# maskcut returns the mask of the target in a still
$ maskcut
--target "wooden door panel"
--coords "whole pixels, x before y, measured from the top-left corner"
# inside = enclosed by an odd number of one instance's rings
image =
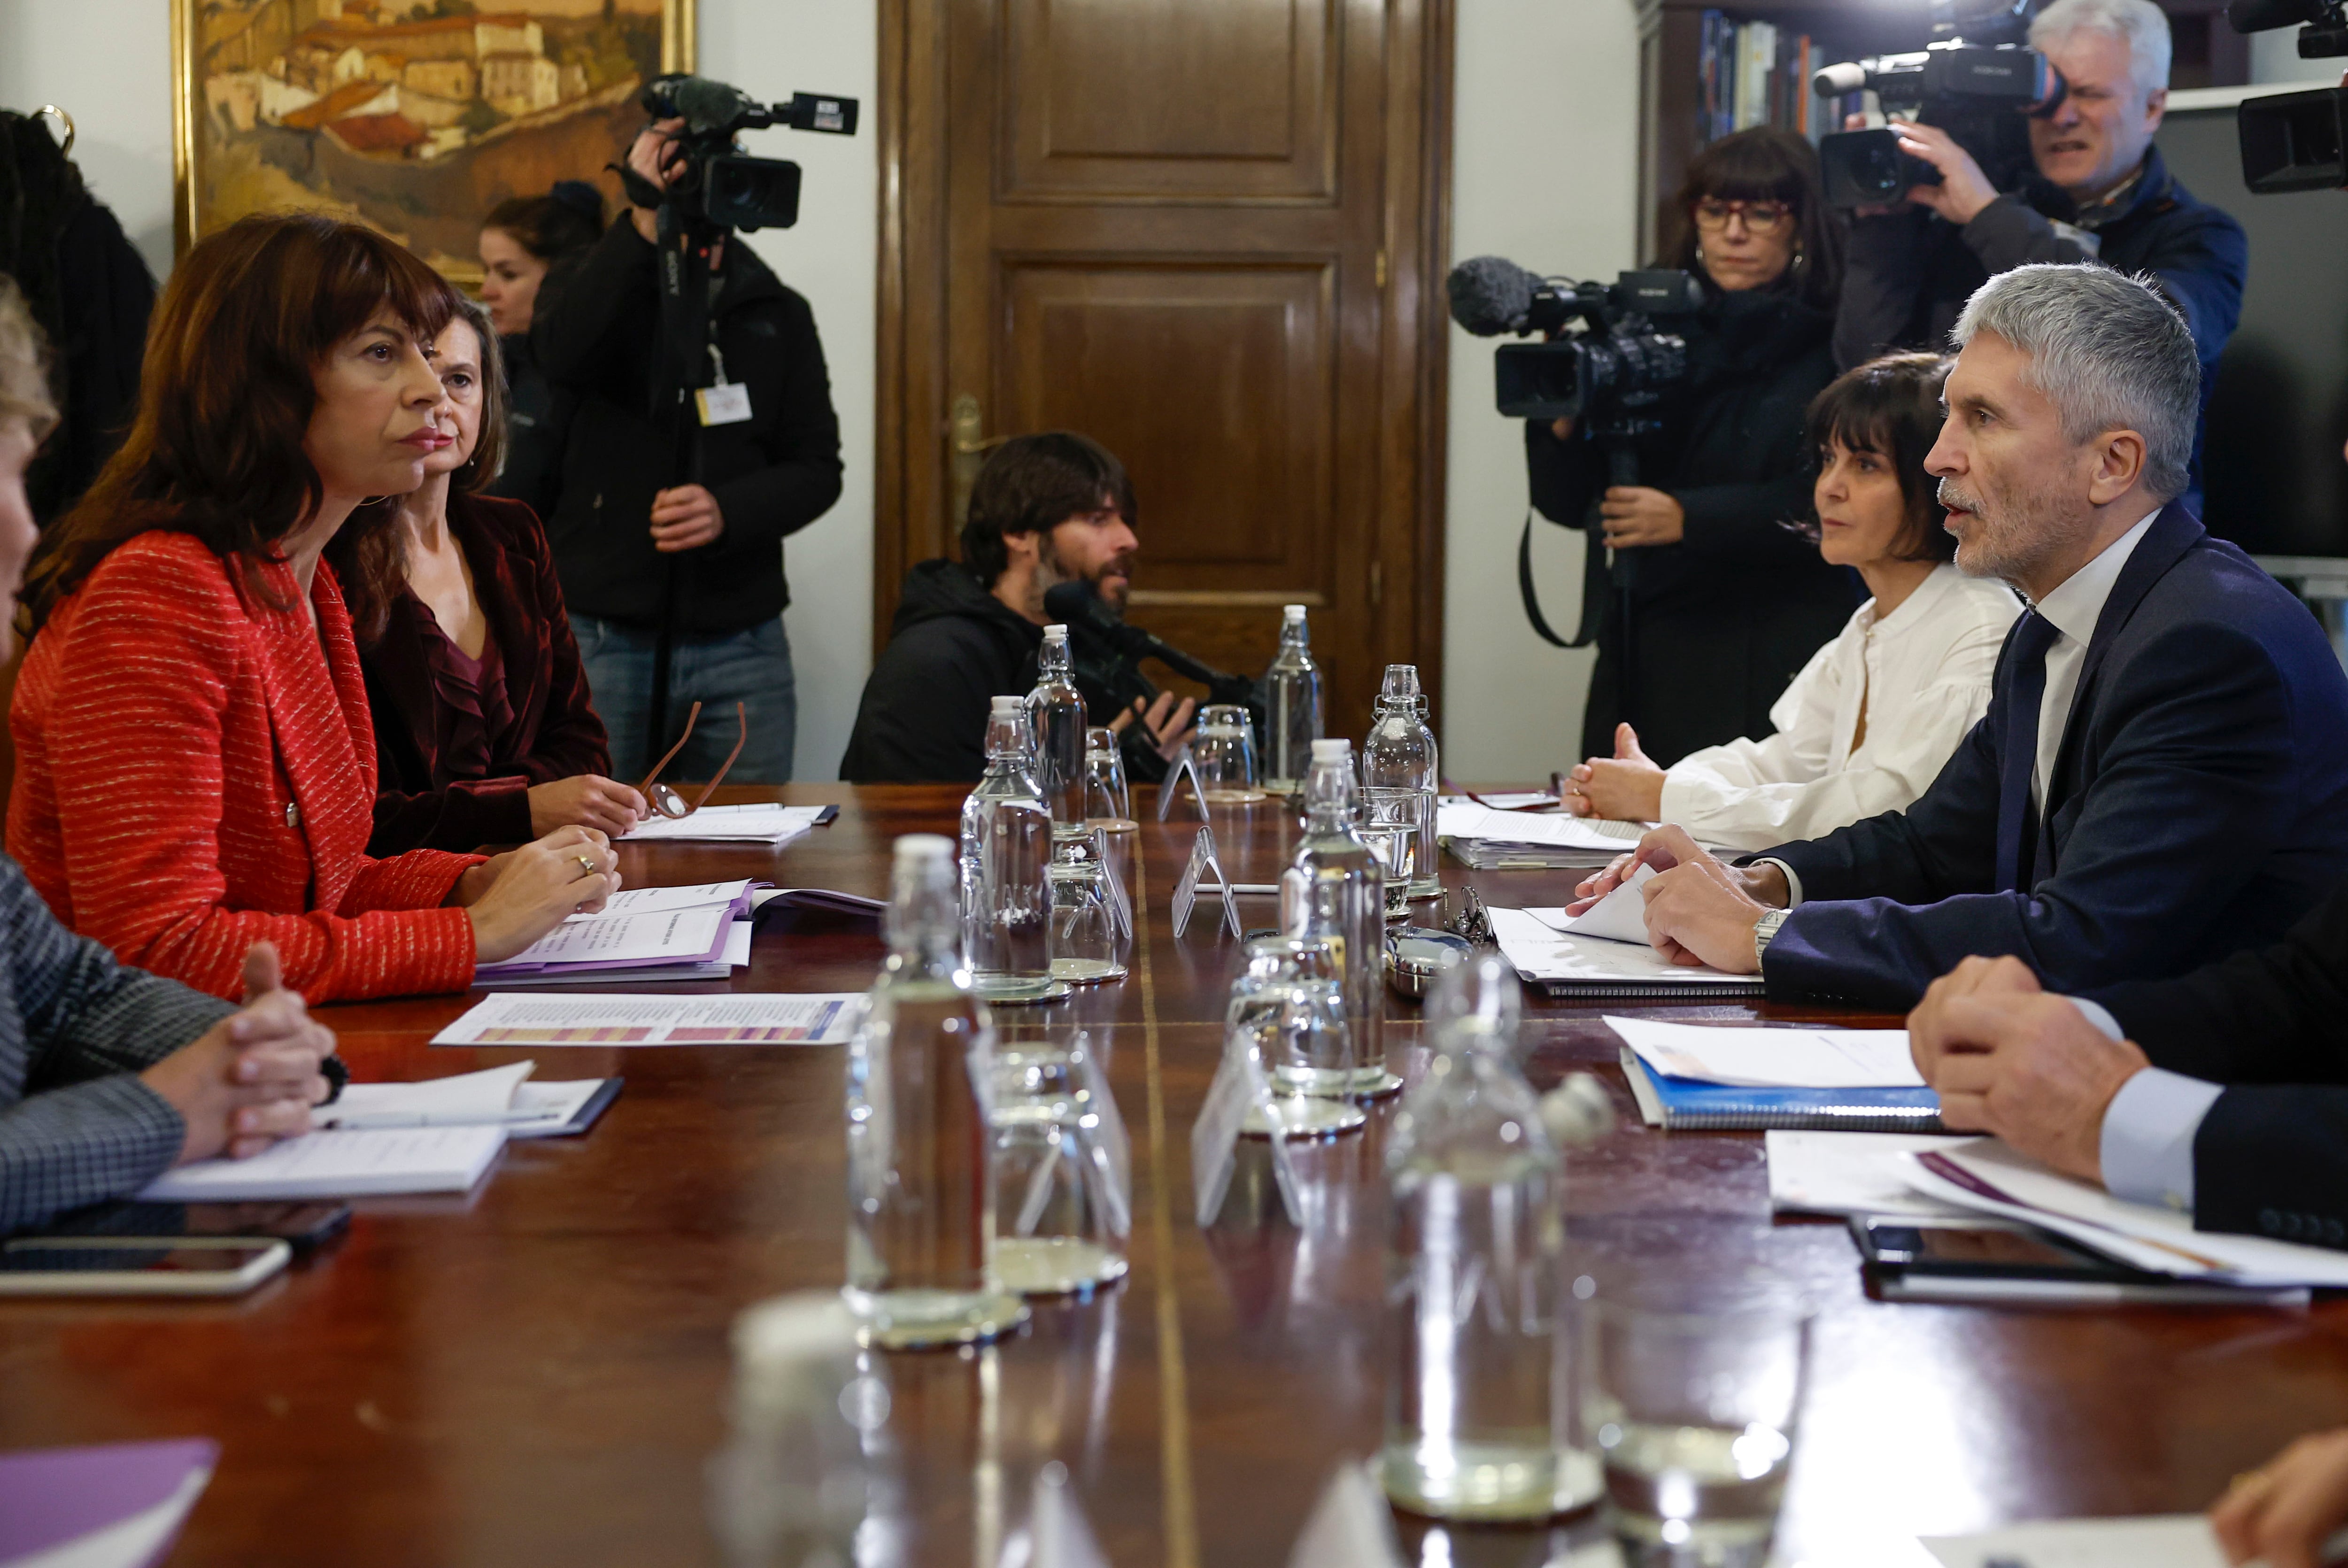
[[[1076,428],[1117,453],[1132,474],[1140,506],[1145,563],[1140,579],[1153,589],[1301,592],[1321,589],[1333,499],[1335,387],[1333,260],[1269,266],[1246,259],[1177,264],[1010,259],[1004,263],[1004,334],[997,402],[1014,429]]]
[[[1005,0],[1001,15],[1003,58],[1000,132],[1004,153],[998,177],[1002,200],[1161,201],[1175,198],[1329,201],[1335,194],[1339,0]]]

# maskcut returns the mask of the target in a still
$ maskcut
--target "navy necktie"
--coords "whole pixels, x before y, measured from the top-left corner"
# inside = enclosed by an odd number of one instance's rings
[[[1996,868],[1999,891],[2027,891],[2032,862],[2031,788],[2046,676],[2046,655],[2061,633],[2034,609],[2024,612],[2013,636],[2012,674],[2005,697],[1997,821]]]

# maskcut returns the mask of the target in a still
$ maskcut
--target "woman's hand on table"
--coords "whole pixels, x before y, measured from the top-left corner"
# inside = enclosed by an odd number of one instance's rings
[[[254,944],[245,960],[245,1006],[139,1075],[142,1081],[173,1106],[186,1127],[177,1164],[223,1155],[242,1159],[261,1153],[279,1140],[306,1133],[311,1128],[311,1107],[326,1099],[331,1090],[319,1064],[335,1049],[333,1032],[310,1018],[301,995],[283,987],[278,954],[273,944]]]
[[[647,814],[649,807],[636,789],[600,775],[585,774],[532,787],[527,790],[532,833],[541,838],[567,827],[589,828],[613,838],[632,830]]]
[[[595,913],[621,885],[616,856],[605,834],[589,828],[567,827],[467,870],[451,893],[450,903],[466,908],[473,925],[478,963],[495,963],[516,956],[573,913]]]
[[[1666,773],[1642,751],[1632,727],[1626,723],[1618,725],[1615,735],[1615,753],[1613,758],[1591,758],[1571,769],[1562,805],[1573,815],[1619,820],[1654,821],[1662,816],[1662,793]]]
[[[2336,1530],[2348,1521],[2348,1428],[2301,1437],[2261,1468],[2237,1476],[2226,1494],[2209,1510],[2210,1523],[2230,1564],[2262,1562],[2270,1568],[2313,1568],[2333,1559],[2321,1550]]]

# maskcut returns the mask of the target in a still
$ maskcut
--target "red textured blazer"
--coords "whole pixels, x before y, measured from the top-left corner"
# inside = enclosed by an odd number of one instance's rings
[[[351,623],[332,569],[321,564],[313,585],[315,631],[300,607],[292,567],[271,562],[256,574],[288,607],[271,609],[192,535],[156,531],[122,543],[53,614],[30,645],[10,712],[18,763],[6,822],[5,845],[62,923],[108,945],[122,961],[234,999],[247,947],[263,937],[278,945],[287,983],[314,1002],[463,989],[476,961],[470,921],[463,909],[438,907],[475,857],[425,851],[381,861],[366,854],[376,784],[373,734]]]
[[[586,773],[607,774],[611,766],[607,732],[594,711],[544,531],[530,508],[518,500],[451,493],[447,521],[472,574],[474,590],[499,650],[513,725],[496,744],[489,777],[451,778],[440,754],[439,700],[425,642],[415,617],[431,612],[416,604],[397,605],[383,637],[361,653],[380,769],[369,852],[386,856],[421,847],[467,851],[479,844],[527,841],[532,838],[527,791],[532,786]]]

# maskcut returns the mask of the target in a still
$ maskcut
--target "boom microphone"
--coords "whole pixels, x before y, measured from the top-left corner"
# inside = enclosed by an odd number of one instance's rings
[[[1180,675],[1209,687],[1210,700],[1220,703],[1252,704],[1254,684],[1245,677],[1230,675],[1189,655],[1150,633],[1121,619],[1100,600],[1096,585],[1088,580],[1077,579],[1056,583],[1045,593],[1045,608],[1051,618],[1099,639],[1127,659],[1155,658]]]
[[[1447,277],[1450,313],[1457,323],[1476,336],[1490,336],[1525,331],[1536,293],[1543,286],[1544,279],[1498,256],[1481,256],[1457,264]]]

